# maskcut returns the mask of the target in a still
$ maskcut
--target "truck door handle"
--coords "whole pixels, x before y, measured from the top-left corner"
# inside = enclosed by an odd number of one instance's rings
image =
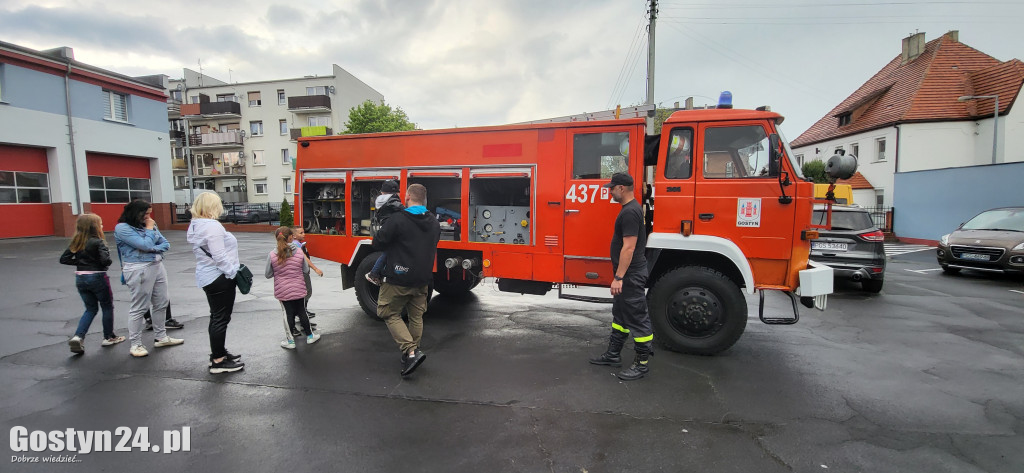
[[[711,213],[700,213],[699,216],[700,220],[705,221],[709,221],[713,219],[715,214]]]
[[[581,211],[577,209],[568,209],[564,211],[567,214],[574,213],[578,213]]]

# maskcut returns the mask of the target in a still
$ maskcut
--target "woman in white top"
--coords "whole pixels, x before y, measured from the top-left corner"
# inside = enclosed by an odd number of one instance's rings
[[[210,372],[214,374],[239,371],[244,368],[240,355],[232,355],[225,347],[227,327],[230,321],[236,293],[236,284],[235,279],[239,266],[237,239],[225,229],[217,219],[223,211],[222,201],[215,192],[203,192],[196,197],[191,209],[193,217],[187,232],[187,241],[192,244],[194,255],[196,259],[196,284],[205,291],[210,308],[209,336],[211,348],[210,361]]]

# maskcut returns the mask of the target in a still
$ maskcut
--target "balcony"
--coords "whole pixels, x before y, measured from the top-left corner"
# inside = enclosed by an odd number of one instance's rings
[[[298,114],[308,113],[327,112],[331,110],[331,101],[329,95],[314,95],[310,96],[300,96],[288,97],[288,111]]]
[[[208,102],[197,104],[182,104],[180,107],[180,112],[182,116],[192,119],[213,118],[241,118],[241,112],[240,103],[231,101],[224,102]]]
[[[181,130],[170,129],[169,132],[169,137],[172,139],[180,138],[184,138],[185,136],[185,132]]]
[[[241,132],[236,130],[214,133],[194,134],[189,134],[189,145],[196,149],[234,148],[239,148],[243,146],[243,137]]]
[[[187,170],[186,160],[182,158],[172,158],[172,170]]]
[[[290,129],[291,140],[294,141],[301,137],[326,136],[334,135],[331,127],[321,126],[310,127],[294,128]]]

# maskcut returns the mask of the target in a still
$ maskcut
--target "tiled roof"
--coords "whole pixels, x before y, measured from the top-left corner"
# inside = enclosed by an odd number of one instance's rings
[[[902,65],[902,55],[897,56],[858,89],[792,142],[794,148],[905,122],[968,120],[993,115],[993,100],[977,100],[958,102],[958,97],[966,95],[999,95],[1000,115],[1007,113],[1024,83],[1024,63],[1017,59],[1001,62],[956,40],[948,34],[927,43],[920,56]],[[838,115],[853,113],[849,124],[839,126]]]
[[[850,179],[843,179],[836,182],[838,184],[846,184],[851,185],[851,189],[875,189],[870,183],[860,172],[856,172]]]

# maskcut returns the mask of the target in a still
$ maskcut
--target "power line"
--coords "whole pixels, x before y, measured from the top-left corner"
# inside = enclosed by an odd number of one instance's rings
[[[636,53],[632,67],[630,69],[622,88],[621,89],[618,96],[615,101],[615,103],[621,103],[622,98],[626,92],[627,86],[632,77],[633,73],[636,71],[639,59],[642,55]],[[647,47],[647,40],[645,35],[641,44],[641,48],[638,50],[641,51]]]
[[[609,98],[607,105],[610,108],[613,103],[614,97],[620,86],[625,86],[620,84],[623,80],[627,70],[627,67],[630,63],[630,58],[635,54],[639,54],[639,49],[633,50],[642,34],[642,27],[646,18],[646,13],[638,23],[637,28],[633,36],[633,39],[629,48],[627,54],[621,67],[614,86]]]
[[[863,6],[877,7],[882,6],[931,6],[954,5],[1019,5],[1019,2],[1011,1],[958,1],[941,2],[931,1],[914,2],[906,1],[902,2],[894,1],[885,2],[827,3],[773,3],[769,5],[762,3],[680,3],[670,2],[662,4],[663,8],[672,9],[680,9],[698,7],[705,7],[719,9],[737,8],[750,9],[777,9],[789,7],[812,8],[829,8]]]
[[[849,21],[842,19],[830,20],[805,21],[796,17],[791,21],[766,21],[755,19],[750,19],[746,21],[737,20],[723,21],[695,20],[682,20],[674,18],[665,20],[666,23],[683,24],[714,25],[751,25],[774,26],[813,25],[851,25],[874,24],[911,24],[915,25],[940,23],[947,24],[951,22],[958,24],[1006,24],[1019,25],[1020,21],[1011,19],[999,20],[995,19],[983,20],[940,19],[928,20],[917,18],[890,21],[884,20],[857,20]]]

